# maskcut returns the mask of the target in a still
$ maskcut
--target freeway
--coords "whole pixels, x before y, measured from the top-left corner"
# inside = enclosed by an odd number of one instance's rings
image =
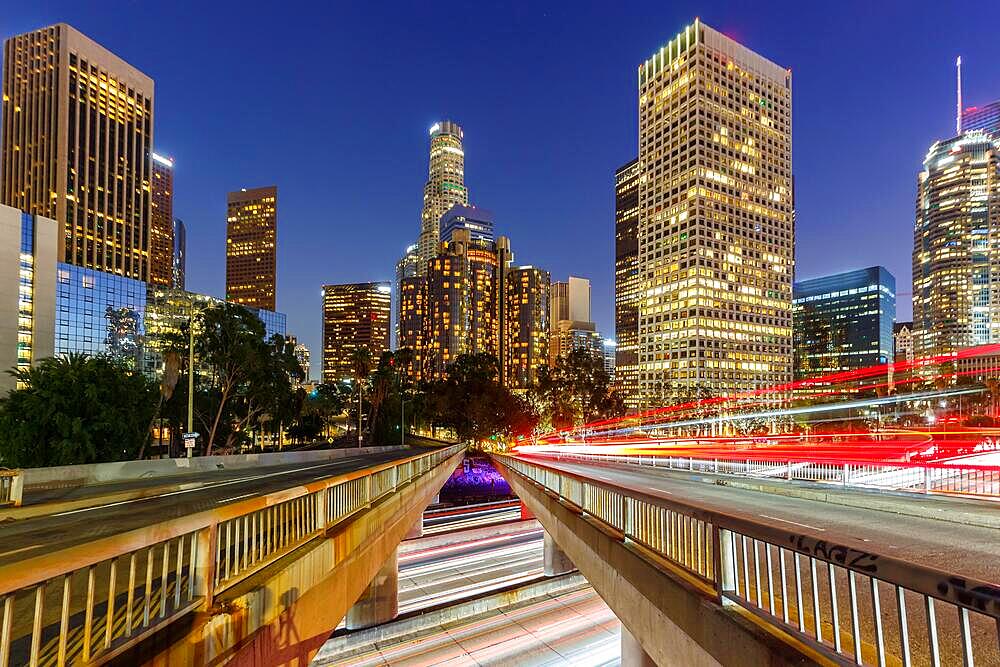
[[[407,449],[340,459],[326,463],[288,465],[212,473],[208,482],[190,488],[166,492],[143,498],[114,502],[96,506],[0,523],[0,567],[34,556],[151,525],[166,520],[214,508],[241,499],[284,490],[306,483],[369,467],[376,464],[412,456],[426,449]],[[162,479],[147,481],[152,486],[164,484]]]
[[[585,586],[580,589],[495,610],[417,634],[405,640],[372,646],[351,657],[319,655],[313,664],[342,666],[409,665],[463,666],[470,665],[571,665],[575,667],[594,667],[620,664],[620,624],[612,612],[591,587]]]
[[[477,596],[502,588],[527,582],[543,576],[543,531],[536,521],[525,521],[517,531],[499,535],[481,536],[482,531],[476,531],[478,536],[443,545],[426,545],[431,540],[419,539],[404,542],[399,548],[399,612],[403,613]]]
[[[450,508],[438,508],[426,511],[423,520],[423,534],[427,535],[515,520],[521,519],[520,501],[504,500]]]

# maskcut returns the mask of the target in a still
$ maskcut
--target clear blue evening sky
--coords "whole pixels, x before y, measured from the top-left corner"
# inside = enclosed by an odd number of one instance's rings
[[[798,277],[883,263],[897,278],[901,319],[909,316],[910,263],[916,175],[929,144],[954,129],[954,59],[963,55],[966,103],[977,104],[1000,98],[1000,67],[993,28],[1000,23],[1000,3],[994,1],[726,2],[418,3],[368,2],[55,2],[13,2],[0,13],[2,37],[61,21],[70,23],[156,79],[156,146],[176,159],[175,213],[188,224],[188,288],[221,296],[224,290],[225,195],[228,190],[274,183],[279,187],[278,308],[288,314],[288,326],[320,356],[320,284],[390,279],[400,251],[416,237],[427,161],[427,127],[449,116],[466,128],[466,180],[474,203],[494,210],[500,232],[511,236],[517,262],[545,266],[557,280],[572,274],[592,279],[594,317],[603,333],[613,333],[613,171],[637,152],[635,67],[695,16],[793,71]]]

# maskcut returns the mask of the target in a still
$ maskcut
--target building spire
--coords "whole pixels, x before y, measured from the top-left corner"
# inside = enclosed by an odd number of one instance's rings
[[[961,136],[962,130],[962,99],[961,56],[958,56],[956,64],[957,70],[957,104],[956,127],[956,134]]]

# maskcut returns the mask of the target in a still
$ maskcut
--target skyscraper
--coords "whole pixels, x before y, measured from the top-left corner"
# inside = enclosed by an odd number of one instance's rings
[[[472,205],[455,205],[442,215],[439,226],[439,238],[440,242],[449,241],[453,232],[458,229],[464,229],[468,230],[473,240],[491,242],[495,241],[493,214],[489,211]]]
[[[328,285],[323,285],[323,331],[322,376],[324,384],[351,379],[353,375],[353,353],[359,349],[367,349],[374,364],[390,347],[390,284],[386,282]]]
[[[896,310],[896,290],[894,277],[883,267],[877,266],[794,282],[793,308],[795,364],[795,379],[814,377],[891,362],[893,358],[893,326]]]
[[[226,300],[239,304],[274,310],[276,301],[276,256],[277,186],[267,186],[228,193],[227,220],[226,274]]]
[[[697,20],[638,68],[639,151],[639,405],[651,407],[666,403],[672,384],[703,387],[720,394],[789,382],[792,369],[791,308],[794,241],[791,160],[791,73]]]
[[[638,354],[639,332],[638,312],[639,266],[638,239],[640,167],[637,158],[619,168],[615,174],[615,340],[615,379],[622,392],[626,407],[634,408],[638,407]]]
[[[152,171],[149,257],[150,265],[149,282],[155,285],[171,286],[173,282],[174,260],[173,176],[173,159],[152,153]]]
[[[173,268],[172,287],[183,290],[185,286],[186,260],[186,227],[182,220],[175,218],[173,221],[173,247],[172,260]]]
[[[550,312],[550,323],[553,327],[562,320],[591,321],[591,288],[589,279],[570,276],[566,282],[556,282],[551,285]]]
[[[397,349],[408,346],[401,343],[401,324],[403,317],[401,309],[402,304],[401,299],[403,292],[402,286],[404,279],[411,278],[417,275],[417,244],[412,244],[406,248],[404,255],[397,261],[395,272],[395,280],[394,289],[392,294],[393,348]]]
[[[154,80],[67,24],[57,24],[5,40],[2,97],[2,143],[0,147],[0,202],[15,208],[55,220],[64,227],[59,237],[59,256],[66,262],[143,280],[149,278],[151,161],[153,138]]]
[[[547,271],[531,266],[510,267],[506,274],[506,286],[504,299],[500,309],[506,312],[504,332],[506,343],[503,361],[507,386],[518,389],[527,389],[536,382],[538,368],[548,363],[549,331],[549,305],[550,275]]]
[[[996,250],[995,231],[1000,225],[1000,137],[977,128],[933,144],[927,154],[918,181],[913,253],[913,320],[915,351],[917,357],[951,353],[962,348],[1000,341],[1000,298],[996,295],[1000,280],[1000,259]]]
[[[1000,100],[985,105],[969,107],[963,110],[961,117],[961,131],[984,130],[995,134],[1000,133]]]
[[[451,121],[445,120],[433,125],[430,129],[430,150],[428,179],[424,188],[421,230],[418,242],[418,275],[423,275],[427,269],[427,262],[437,254],[439,247],[439,226],[441,218],[453,205],[468,205],[468,193],[464,183],[464,153],[462,127]]]

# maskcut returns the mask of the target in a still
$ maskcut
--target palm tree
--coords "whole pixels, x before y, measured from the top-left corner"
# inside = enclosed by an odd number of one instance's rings
[[[371,370],[371,354],[367,347],[357,347],[352,352],[350,358],[353,376],[357,388],[358,398],[358,428],[357,437],[358,447],[361,447],[362,411],[362,381],[367,378]]]

